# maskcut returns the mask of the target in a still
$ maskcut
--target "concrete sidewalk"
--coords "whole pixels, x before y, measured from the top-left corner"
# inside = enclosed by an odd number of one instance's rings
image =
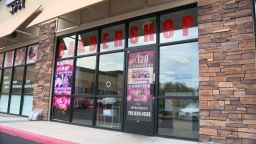
[[[0,114],[0,127],[7,127],[28,132],[41,135],[58,139],[75,143],[88,144],[198,144],[198,142],[193,142],[180,140],[163,138],[157,137],[151,137],[138,135],[112,131],[86,127],[73,125],[47,121],[29,121],[25,118]]]

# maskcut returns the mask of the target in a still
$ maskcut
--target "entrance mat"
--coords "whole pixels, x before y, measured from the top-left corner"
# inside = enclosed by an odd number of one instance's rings
[[[37,134],[30,132],[17,129],[6,126],[0,125],[0,133],[3,133],[13,136],[28,140],[32,141],[36,143],[45,144],[79,144],[77,143],[71,142],[59,139],[46,136],[38,134]]]

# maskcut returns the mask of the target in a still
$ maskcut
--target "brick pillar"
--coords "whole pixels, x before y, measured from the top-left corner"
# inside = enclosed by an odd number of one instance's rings
[[[253,28],[252,1],[250,0],[198,0],[198,6],[199,38],[200,75],[200,133],[200,142],[211,141],[219,143],[246,144],[256,144],[256,85],[255,62],[255,52]]]
[[[50,100],[51,86],[51,82],[53,70],[54,53],[55,39],[55,31],[56,25],[55,20],[54,22],[48,23],[43,25],[40,30],[39,43],[39,47],[37,61],[35,68],[35,74],[36,72],[35,80],[33,96],[33,110],[38,109],[43,109],[43,120],[47,120],[49,117],[48,112],[49,114]]]

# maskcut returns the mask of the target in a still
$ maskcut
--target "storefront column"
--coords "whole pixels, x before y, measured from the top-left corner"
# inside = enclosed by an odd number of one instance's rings
[[[255,50],[253,29],[252,0],[197,0],[198,2],[199,41],[200,73],[200,141],[204,142],[209,141],[220,143],[245,144],[256,144],[256,85],[255,62]]]
[[[48,23],[41,26],[40,34],[39,39],[39,47],[36,66],[35,69],[35,80],[33,96],[33,110],[39,109],[43,109],[43,120],[47,120],[49,117],[50,97],[52,85],[51,87],[54,59],[55,36],[56,23],[54,20],[54,22]]]

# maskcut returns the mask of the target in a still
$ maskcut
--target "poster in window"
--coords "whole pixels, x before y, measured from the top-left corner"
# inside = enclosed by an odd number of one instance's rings
[[[0,68],[2,68],[3,64],[3,60],[4,54],[0,54]]]
[[[39,46],[37,43],[36,45],[32,45],[28,47],[27,56],[27,64],[34,63],[35,63],[37,59],[37,55]]]
[[[6,52],[5,60],[4,65],[4,67],[9,67],[13,66],[13,65],[14,51],[8,51],[10,52]]]
[[[128,119],[131,120],[150,121],[152,112],[151,113],[152,106],[152,102],[151,85],[149,84],[142,84],[136,85],[136,84],[134,85],[128,85],[127,98],[127,109],[128,107],[127,113]]]
[[[153,72],[154,66],[154,52],[152,51],[145,51],[141,52],[129,53],[128,64],[128,75],[127,96],[127,119],[129,120],[146,121],[151,121],[152,117],[152,102],[153,96],[152,92],[154,77],[154,70]]]
[[[20,49],[18,49],[16,50],[15,61],[15,66],[24,64],[25,63],[26,53],[26,49],[24,48]]]
[[[54,93],[57,94],[65,94],[69,95],[71,94],[71,90],[73,78],[73,68],[74,68],[73,64],[73,60],[72,59],[70,60],[66,60],[58,61],[56,67],[55,78]]]
[[[54,96],[53,99],[53,119],[57,119],[61,120],[68,121],[70,117],[70,109],[71,97],[65,96]]]
[[[128,69],[128,84],[138,84],[153,83],[154,73],[153,73],[154,55],[153,51],[144,51],[142,52],[131,53],[129,54]]]

